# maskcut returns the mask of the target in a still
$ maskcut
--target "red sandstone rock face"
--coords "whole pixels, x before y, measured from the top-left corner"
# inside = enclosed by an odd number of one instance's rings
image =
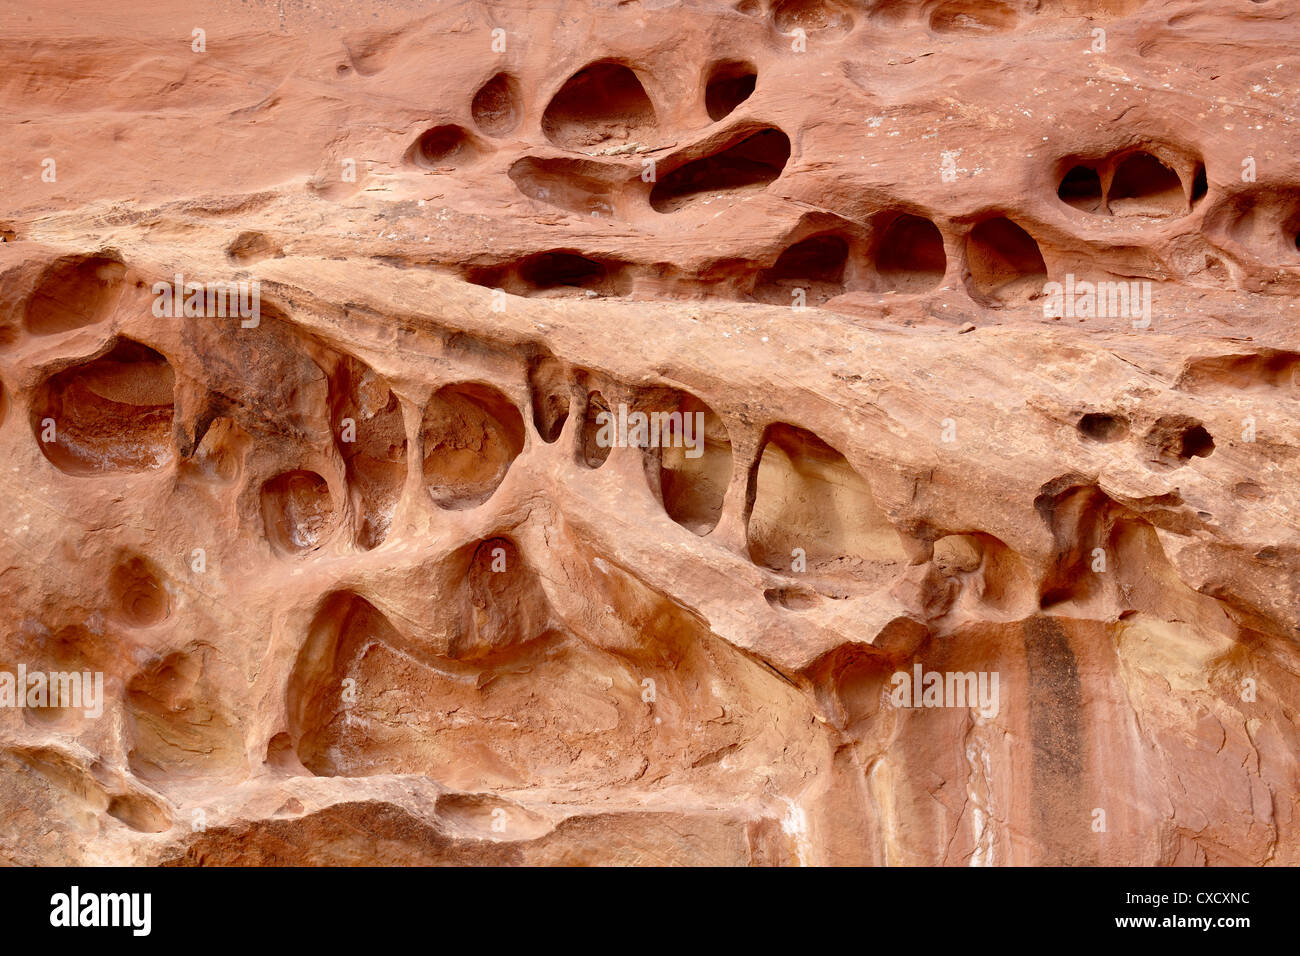
[[[37,15],[0,11],[8,186],[0,231],[0,671],[102,674],[100,706],[0,707],[0,858],[16,863],[1293,864],[1299,863],[1300,334],[1300,163],[1296,122],[1299,15],[1286,0],[845,0],[480,4],[133,3],[109,16],[55,0]],[[257,315],[188,314],[160,307],[177,274],[192,281],[258,283]],[[604,415],[680,414],[699,424],[692,447],[612,446]]]

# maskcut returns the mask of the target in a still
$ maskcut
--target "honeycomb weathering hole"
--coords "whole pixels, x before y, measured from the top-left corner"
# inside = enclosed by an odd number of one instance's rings
[[[757,75],[753,65],[743,62],[730,61],[718,64],[712,69],[705,87],[705,106],[710,119],[716,122],[726,117],[753,94],[756,85]]]
[[[562,158],[544,159],[526,157],[514,162],[507,173],[522,194],[531,198],[586,217],[611,217],[615,211],[615,193],[619,182],[627,177],[618,167],[593,161]]]
[[[626,283],[621,280],[621,264],[600,261],[569,251],[555,251],[541,253],[524,259],[519,265],[518,276],[529,290],[540,291],[569,288],[586,289],[618,294],[626,291]]]
[[[827,31],[834,33],[846,33],[852,28],[853,22],[849,12],[833,0],[778,0],[772,11],[773,26],[783,34],[790,34],[797,28],[809,33]]]
[[[240,427],[264,442],[267,432],[297,439],[328,431],[329,377],[325,370],[336,363],[338,355],[300,327],[263,294],[260,321],[255,329],[243,329],[239,320],[187,319],[180,331],[187,351],[200,365],[212,404],[205,416],[178,415],[182,453],[188,457],[205,436],[203,432],[213,412],[230,416]]]
[[[801,289],[805,305],[819,305],[845,292],[845,276],[850,248],[844,237],[836,234],[823,234],[804,239],[786,248],[772,268],[761,273],[756,281],[753,296],[757,301],[790,306]]]
[[[1193,595],[1174,570],[1162,546],[1156,529],[1149,521],[1115,501],[1093,484],[1075,486],[1053,495],[1047,492],[1034,503],[1051,527],[1059,546],[1054,562],[1036,585],[1042,609],[1073,603],[1077,609],[1091,604],[1098,612],[1122,619],[1132,615],[1136,604],[1164,604],[1166,611],[1194,618],[1197,610],[1185,600]],[[1106,552],[1106,574],[1092,572],[1098,546]]]
[[[733,145],[711,155],[688,162],[659,179],[649,195],[652,208],[661,213],[671,213],[691,204],[721,195],[737,196],[760,191],[780,176],[790,158],[791,146],[789,138],[780,129],[768,128],[751,134]]]
[[[881,237],[875,244],[875,267],[883,286],[882,291],[894,291],[904,293],[924,292],[942,283],[947,267],[947,260],[942,233],[934,223],[928,219],[909,214],[902,214],[893,219],[885,228]]]
[[[113,311],[121,294],[126,268],[122,261],[98,256],[87,257],[77,256],[61,259],[47,270],[27,301],[24,318],[25,329],[33,335],[49,335],[67,331],[102,321]]]
[[[1058,199],[1072,207],[1088,213],[1099,214],[1103,212],[1103,196],[1100,176],[1096,170],[1088,166],[1076,165],[1068,171],[1062,180],[1058,189]]]
[[[8,645],[0,659],[0,671],[8,681],[13,679],[18,661],[26,660],[28,669],[45,668],[55,671],[103,672],[104,682],[114,681],[128,664],[130,651],[120,636],[120,627],[105,627],[104,615],[87,607],[79,613],[85,622],[58,626],[49,618],[50,626],[32,627],[34,621],[24,622],[6,610]],[[30,726],[42,726],[75,732],[95,720],[73,701],[51,697],[42,705],[32,706],[24,690],[10,698],[9,706],[21,710],[21,719]],[[52,675],[46,689],[54,691],[55,681]],[[90,673],[82,679],[84,693],[85,681],[94,679]],[[104,697],[100,702],[109,703]]]
[[[641,142],[653,135],[657,122],[654,108],[639,78],[628,66],[614,62],[599,62],[586,67],[572,76],[552,98],[542,116],[542,129],[547,139],[558,146],[573,149]]]
[[[811,589],[795,587],[766,588],[763,596],[770,606],[786,610],[797,611],[809,610],[821,605],[821,596],[815,591]]]
[[[935,8],[930,17],[929,24],[931,29],[938,33],[987,34],[1006,32],[1015,29],[1020,15],[1010,6],[998,0],[949,0]]]
[[[1190,361],[1179,378],[1176,387],[1193,393],[1261,391],[1267,392],[1273,389],[1285,389],[1300,394],[1300,352],[1285,350],[1262,349],[1254,353],[1213,356]]]
[[[529,362],[528,378],[532,416],[535,429],[544,442],[549,444],[557,441],[569,416],[570,404],[567,373],[564,365],[552,356],[547,355]]]
[[[630,275],[625,263],[612,259],[592,258],[570,250],[555,250],[534,254],[512,263],[485,267],[471,267],[465,271],[465,278],[472,283],[493,289],[500,288],[511,294],[530,297],[566,297],[574,294],[624,296],[631,288]]]
[[[665,510],[674,521],[699,535],[708,534],[717,524],[722,512],[725,495],[732,475],[732,449],[725,423],[712,409],[694,396],[683,393],[668,414],[666,429],[674,436],[672,440],[662,441],[657,457],[660,490]]]
[[[231,419],[225,416],[214,419],[195,448],[191,457],[182,461],[181,468],[185,474],[214,485],[230,485],[236,482],[243,472],[245,460],[253,444],[252,436]]]
[[[327,597],[313,619],[289,680],[286,693],[289,732],[302,765],[320,776],[362,776],[375,773],[430,773],[449,785],[452,781],[498,784],[518,779],[503,770],[499,757],[516,752],[509,742],[518,736],[546,738],[540,723],[502,719],[504,684],[529,685],[543,669],[553,678],[567,656],[560,637],[551,627],[549,606],[538,580],[510,539],[496,538],[470,544],[451,558],[459,584],[447,597],[445,626],[450,635],[445,645],[419,644],[400,633],[389,618],[365,599],[351,592],[337,592]],[[345,678],[355,681],[356,697],[349,707],[340,695]]]
[[[1105,413],[1086,413],[1078,420],[1077,429],[1082,436],[1096,442],[1110,442],[1119,440],[1127,435],[1129,428],[1127,419],[1123,417]]]
[[[518,81],[507,73],[497,73],[479,88],[471,102],[471,113],[476,124],[484,133],[494,136],[503,136],[513,131],[519,124],[521,117],[521,96]]]
[[[455,660],[487,661],[494,653],[507,648],[522,646],[545,635],[550,629],[550,607],[535,572],[525,561],[516,544],[508,538],[495,537],[470,547],[472,555],[463,576],[465,584],[462,590],[460,622],[448,644],[448,656]]]
[[[1155,462],[1167,468],[1175,468],[1185,464],[1195,457],[1208,457],[1215,449],[1214,440],[1204,425],[1194,418],[1184,415],[1165,415],[1155,421],[1144,437],[1144,441]]]
[[[211,646],[201,644],[187,650],[176,651],[151,662],[129,679],[126,689],[126,709],[131,745],[127,758],[132,771],[143,780],[152,781],[201,778],[207,781],[241,772],[245,767],[243,734],[237,717],[230,707],[230,688],[244,680]]]
[[[157,570],[152,563],[141,557],[135,556],[125,559],[116,565],[110,575],[109,590],[116,616],[129,625],[137,627],[147,627],[160,622],[170,614],[170,598]]]
[[[423,474],[426,485],[437,506],[452,510],[476,507],[489,499],[503,480],[511,464],[523,449],[525,434],[523,418],[517,407],[503,394],[488,385],[468,383],[442,387],[432,396],[423,416],[422,437],[424,452]]]
[[[266,534],[273,545],[282,552],[292,554],[304,553],[318,548],[333,530],[335,509],[327,481],[319,474],[303,469],[280,474],[266,482],[261,489],[261,506]]]
[[[471,136],[462,127],[452,124],[436,126],[423,133],[416,141],[409,152],[410,161],[421,168],[432,169],[458,166],[475,158],[479,151]]]
[[[1009,614],[1031,606],[1036,596],[1031,576],[1022,559],[999,539],[984,533],[946,535],[933,543],[928,572],[922,584],[921,599],[930,616],[939,617],[951,611],[968,594],[986,611]]]
[[[886,565],[891,567],[906,558],[901,539],[874,497],[869,485],[841,454],[810,431],[780,423],[769,427],[765,436],[759,463],[751,478],[752,507],[747,526],[749,555],[756,564],[784,572],[797,571],[800,551],[810,573],[867,579]]]
[[[436,812],[440,820],[449,823],[459,831],[473,834],[476,839],[514,840],[539,838],[548,833],[553,825],[547,818],[516,803],[486,794],[456,794],[439,795],[436,805]],[[506,837],[501,831],[499,820],[509,820],[510,835]]]
[[[1047,269],[1037,242],[1020,226],[1004,217],[980,222],[970,233],[967,243],[968,268],[975,291],[984,297],[1005,304],[1026,300],[1040,294],[1047,279]]]
[[[577,457],[579,462],[589,468],[596,469],[600,468],[608,458],[612,449],[611,445],[597,440],[604,423],[611,412],[608,404],[600,392],[591,392],[587,398],[582,425],[578,435],[579,446]]]
[[[780,677],[711,635],[704,623],[618,567],[601,561],[593,567],[591,606],[609,627],[596,629],[607,647],[552,625],[553,614],[538,580],[506,538],[466,546],[446,570],[461,583],[445,596],[452,646],[407,635],[399,622],[351,591],[331,594],[314,617],[286,685],[287,729],[302,765],[318,776],[360,777],[381,774],[425,774],[449,789],[484,790],[551,784],[591,788],[692,770],[743,748],[757,747],[763,756],[774,760],[788,744],[787,724],[809,723],[807,700]],[[656,691],[652,707],[644,698],[647,677]],[[345,680],[356,690],[349,703],[344,696]],[[724,714],[726,719],[702,719],[705,714]]]
[[[285,253],[272,238],[263,233],[255,231],[245,231],[238,234],[224,250],[230,260],[239,264],[247,264],[273,257],[282,257]]]
[[[347,591],[329,595],[311,623],[307,638],[300,650],[286,690],[287,713],[290,739],[296,742],[297,756],[303,765],[317,775],[333,775],[336,769],[329,761],[330,749],[321,739],[339,728],[331,726],[342,717],[339,697],[347,672],[339,672],[348,662],[340,660],[340,656],[349,653],[348,638],[356,631],[366,631],[373,640],[383,640],[391,630],[391,625],[369,602]]]
[[[161,354],[132,340],[121,339],[107,355],[55,374],[39,388],[32,405],[31,425],[41,450],[52,464],[69,474],[84,475],[122,471],[145,471],[161,468],[173,459],[172,430],[174,407],[174,378],[171,366]]]
[[[1118,215],[1141,215],[1154,217],[1178,215],[1187,212],[1187,202],[1182,183],[1177,174],[1154,156],[1143,151],[1127,157],[1117,167],[1108,192],[1108,204],[1112,213]]]
[[[141,832],[152,833],[165,831],[171,827],[171,817],[164,808],[153,800],[138,794],[120,794],[112,797],[107,808],[107,813],[132,829]]]
[[[934,542],[931,552],[931,563],[940,574],[947,576],[969,573],[978,570],[983,561],[983,551],[979,539],[971,535],[948,535]]]
[[[339,450],[346,464],[347,483],[354,501],[356,541],[359,547],[369,550],[381,544],[387,537],[407,476],[407,441],[400,402],[383,378],[358,360],[349,357],[341,362],[331,381],[333,428]]]

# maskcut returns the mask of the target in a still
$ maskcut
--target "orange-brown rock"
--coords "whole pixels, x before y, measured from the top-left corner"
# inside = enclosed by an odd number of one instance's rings
[[[1300,864],[1300,127],[1300,13],[1289,0],[604,0],[129,3],[114,8],[53,0],[0,10],[6,187],[0,232],[0,860],[23,864]],[[608,426],[638,413],[681,425],[656,447]],[[33,675],[87,675],[82,698],[26,696]]]

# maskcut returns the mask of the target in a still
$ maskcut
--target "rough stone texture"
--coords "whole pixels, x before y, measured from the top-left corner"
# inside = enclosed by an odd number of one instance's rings
[[[1300,410],[1300,142],[1296,121],[1300,12],[1290,0],[798,0],[462,3],[50,3],[0,9],[6,186],[0,224],[0,665],[105,674],[104,715],[44,707],[0,709],[0,859],[16,863],[1299,864]],[[594,416],[618,408],[708,411],[703,457],[598,445]],[[262,321],[154,316],[154,282],[259,280]],[[1044,282],[1151,280],[1152,319],[1044,316]],[[893,707],[891,675],[925,671],[997,673],[1000,709]]]

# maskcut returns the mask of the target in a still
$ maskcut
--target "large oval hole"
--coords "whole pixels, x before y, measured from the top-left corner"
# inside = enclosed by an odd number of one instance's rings
[[[624,144],[649,138],[657,124],[654,108],[640,80],[628,66],[612,62],[600,62],[587,67],[572,76],[552,99],[543,114],[542,129],[545,136],[555,145],[571,149],[583,149],[595,146]]]

